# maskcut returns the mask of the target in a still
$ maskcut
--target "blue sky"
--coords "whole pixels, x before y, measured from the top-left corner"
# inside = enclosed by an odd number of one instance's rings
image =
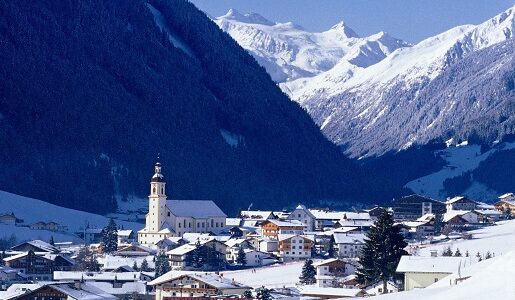
[[[189,0],[211,16],[219,16],[225,14],[229,8],[234,8],[242,13],[251,12],[256,12],[273,21],[283,22],[290,21],[298,24],[311,31],[323,31],[342,20],[357,33],[363,36],[368,35],[381,31],[385,31],[398,38],[414,43],[458,25],[469,24],[478,24],[506,10],[515,4],[515,0]]]

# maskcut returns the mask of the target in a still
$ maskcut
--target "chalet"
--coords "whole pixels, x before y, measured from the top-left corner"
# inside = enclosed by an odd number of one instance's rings
[[[160,300],[169,299],[177,297],[188,297],[192,298],[205,297],[203,298],[216,297],[217,299],[224,298],[231,296],[241,296],[247,290],[251,288],[239,283],[234,280],[212,273],[205,273],[183,272],[171,271],[150,282],[149,285],[154,287],[155,291],[155,299]]]
[[[463,196],[456,196],[456,197],[449,199],[445,202],[447,211],[458,210],[466,210],[470,211],[476,209],[476,207],[480,204],[476,202]]]
[[[402,225],[407,227],[409,229],[409,233],[415,238],[423,238],[434,235],[434,219],[431,221],[426,221],[422,220],[418,219],[420,220],[414,221],[402,222]]]
[[[75,262],[71,259],[63,255],[50,253],[38,254],[31,250],[27,252],[11,256],[3,259],[6,266],[17,270],[26,276],[30,280],[51,280],[54,271],[69,271],[74,266]]]
[[[245,266],[250,267],[257,267],[269,265],[277,262],[277,259],[268,253],[249,248],[243,249],[245,254],[246,264]],[[237,259],[237,254],[232,253],[228,258],[228,262],[235,264]]]
[[[23,252],[27,252],[29,251],[38,252],[59,253],[60,251],[57,247],[53,246],[50,244],[40,240],[34,240],[26,242],[25,242],[18,245],[12,247],[11,249],[12,251]]]
[[[266,221],[267,220],[271,220],[278,219],[276,215],[271,211],[262,211],[258,210],[254,211],[249,210],[245,211],[241,211],[240,216],[242,220],[242,224],[240,225],[247,226],[260,226],[262,222]]]
[[[364,221],[370,221],[370,216],[367,212],[363,212],[359,213],[355,212],[333,211],[316,209],[311,209],[310,212],[314,215],[315,219],[315,230],[323,230],[324,228],[331,227],[331,228],[335,226],[335,224],[341,220]]]
[[[2,213],[4,214],[0,214],[0,224],[13,225],[15,225],[17,221],[18,220],[14,214],[15,213]]]
[[[185,270],[191,267],[191,257],[194,251],[197,247],[196,243],[192,243],[186,244],[166,252],[167,257],[168,256],[172,269],[179,270]],[[227,247],[224,243],[217,240],[213,238],[209,239],[198,240],[202,251],[215,251],[214,253],[224,264],[226,261],[226,257]]]
[[[147,286],[147,282],[154,279],[150,272],[97,272],[63,271],[57,271],[53,273],[54,281],[82,283],[86,282],[91,286],[110,294],[114,295],[135,294],[143,295],[148,293]]]
[[[118,239],[118,243],[120,244],[129,243],[133,243],[136,239],[136,233],[132,230],[117,230]]]
[[[382,281],[366,286],[364,289],[368,295],[378,295],[383,294],[384,285]],[[394,293],[399,291],[399,286],[392,281],[388,281],[387,284],[387,293]]]
[[[497,210],[502,212],[505,213],[507,212],[511,214],[511,216],[515,216],[515,194],[511,193],[507,193],[498,197],[498,200],[494,205]]]
[[[261,234],[263,238],[277,239],[279,234],[303,234],[305,225],[297,220],[290,221],[266,220],[261,225]]]
[[[82,300],[86,299],[91,300],[114,300],[118,298],[94,287],[86,283],[80,283],[44,282],[46,283],[24,284],[14,284],[8,288],[8,290],[4,292],[0,292],[0,299],[5,300],[55,300]]]
[[[117,251],[112,254],[115,256],[129,257],[138,256],[145,256],[154,255],[156,254],[156,250],[147,246],[136,243],[132,243],[132,244],[125,246],[120,247]]]
[[[157,242],[156,245],[157,249],[166,252],[185,244],[189,243],[181,237],[170,237]]]
[[[86,244],[97,243],[99,243],[101,241],[103,233],[103,229],[99,228],[86,228],[83,233],[77,233],[82,236],[83,236],[84,239]]]
[[[305,235],[293,234],[278,234],[278,244],[279,256],[283,262],[298,260],[303,260],[311,257],[311,252],[314,245],[314,237]]]
[[[304,226],[304,230],[307,231],[314,231],[315,229],[315,223],[316,219],[314,215],[303,205],[299,204],[286,218],[286,220],[295,220],[300,222],[305,225]]]
[[[226,247],[227,245],[226,252],[226,258],[228,262],[232,262],[236,259],[238,251],[239,251],[240,247],[244,249],[249,249],[253,248],[253,247],[249,241],[245,239],[239,238],[232,238],[225,242]]]
[[[399,221],[410,220],[414,220],[426,214],[431,213],[437,215],[443,214],[446,210],[445,203],[426,197],[415,194],[410,195],[402,197],[394,200],[393,205],[394,219]]]
[[[316,270],[316,285],[319,287],[343,287],[343,279],[352,274],[356,271],[356,267],[352,264],[343,260],[336,258],[331,258],[315,264]]]
[[[428,257],[414,256],[402,256],[395,272],[404,274],[404,290],[407,291],[418,288],[424,288],[438,281],[459,270],[460,266],[463,267],[468,258],[456,257],[444,257],[446,256],[438,257],[432,256]]]
[[[442,221],[443,223],[455,226],[461,225],[478,223],[478,215],[479,214],[474,211],[460,210],[451,210],[451,211],[444,213]]]
[[[491,209],[489,210],[476,210],[472,211],[478,216],[478,222],[483,223],[494,223],[500,220],[502,213],[496,209],[492,210]]]
[[[359,257],[362,247],[363,249],[365,236],[366,235],[362,234],[333,233],[334,246],[338,257],[345,258],[352,258]]]

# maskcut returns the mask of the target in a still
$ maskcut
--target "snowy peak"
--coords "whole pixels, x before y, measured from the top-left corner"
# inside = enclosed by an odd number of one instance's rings
[[[344,36],[347,38],[359,38],[359,35],[356,34],[353,29],[352,29],[346,25],[344,21],[340,21],[340,22],[336,24],[329,29],[329,31],[334,31],[339,32]]]
[[[232,8],[226,13],[226,14],[216,19],[222,19],[231,20],[244,23],[255,24],[259,24],[263,25],[272,26],[276,24],[272,22],[265,18],[261,15],[257,13],[249,13],[243,14],[236,10]]]

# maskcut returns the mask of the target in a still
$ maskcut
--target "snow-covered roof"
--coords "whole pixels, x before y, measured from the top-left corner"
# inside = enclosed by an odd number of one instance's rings
[[[466,202],[476,203],[477,205],[477,202],[467,198],[463,196],[457,196],[450,199],[445,202],[447,204],[452,204],[462,200]]]
[[[117,230],[117,235],[120,237],[128,237],[132,234],[133,230]]]
[[[230,239],[226,241],[225,240],[225,244],[229,247],[239,246],[242,243],[246,242],[248,240],[241,238],[232,238],[234,239]]]
[[[267,220],[261,224],[266,224],[264,223],[268,222],[272,223],[280,227],[300,227],[304,228],[305,225],[301,222],[297,220],[284,221],[276,220]]]
[[[402,256],[400,261],[397,267],[396,272],[407,273],[405,272],[422,273],[448,273],[450,274],[457,271],[461,263],[463,265],[468,258],[458,257],[452,257],[444,256],[434,257],[430,256],[426,257],[416,256]]]
[[[196,246],[191,244],[187,244],[180,246],[165,253],[168,255],[183,255],[192,251],[196,248]]]
[[[417,221],[422,222],[426,222],[430,221],[435,218],[435,215],[432,213],[429,213],[425,214],[416,220]]]
[[[460,217],[470,213],[475,213],[475,212],[464,210],[449,210],[451,211],[447,211],[443,216],[443,222],[447,222],[457,216],[461,216]]]
[[[199,273],[201,272],[178,271],[171,271],[166,273],[152,281],[147,284],[150,285],[157,285],[177,279],[184,277],[188,277],[195,280],[202,282],[214,288],[223,290],[230,289],[243,289],[248,287],[242,284],[224,277],[212,272],[207,272]]]
[[[182,237],[185,240],[189,242],[193,242],[199,240],[207,239],[211,238],[211,234],[207,233],[199,233],[189,232],[185,232]]]
[[[52,252],[54,253],[59,252],[59,249],[46,242],[39,240],[31,240],[33,241],[28,241],[26,242],[13,247],[13,249],[14,249],[25,244],[28,244],[32,246],[40,249],[43,251],[48,252]]]
[[[241,225],[242,219],[240,218],[226,218],[226,226],[230,227],[239,226]]]
[[[366,236],[363,234],[355,234],[337,233],[333,234],[336,245],[337,244],[363,244]]]
[[[269,219],[274,217],[273,211],[268,211],[252,210],[248,210],[246,211],[241,211],[240,215],[243,219],[258,220],[264,220]]]
[[[343,261],[338,258],[328,258],[330,259],[326,259],[322,261],[315,263],[314,264],[315,267],[323,266],[334,262],[341,261]]]
[[[494,209],[487,209],[483,210],[474,210],[474,212],[479,214],[491,216],[496,215],[501,215],[503,214],[499,211]]]
[[[18,299],[18,297],[38,290],[48,286],[67,295],[68,299],[83,300],[113,300],[118,298],[86,283],[81,284],[81,289],[77,289],[72,282],[40,282],[35,284],[14,284],[4,293],[0,295],[4,299]]]
[[[92,272],[70,271],[54,271],[54,280],[59,281],[73,281],[77,280],[94,281],[114,281],[115,279],[118,281],[139,281],[141,277],[141,272]]]
[[[498,197],[498,199],[502,200],[506,200],[515,199],[515,197],[514,193],[513,193],[509,192],[511,193],[506,193]]]
[[[313,241],[315,240],[313,235],[306,235],[288,234],[278,234],[278,241],[281,241],[289,239],[295,237],[301,237],[308,240]]]
[[[355,297],[364,292],[360,289],[350,288],[336,288],[328,287],[306,286],[299,288],[299,290],[301,295],[311,296],[315,296],[324,297],[324,296],[333,298],[336,297]]]
[[[183,217],[204,218],[215,217],[226,217],[226,215],[213,201],[209,200],[167,200],[167,206],[171,213],[176,216]]]

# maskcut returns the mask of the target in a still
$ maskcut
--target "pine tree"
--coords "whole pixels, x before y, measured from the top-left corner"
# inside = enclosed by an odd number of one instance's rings
[[[331,258],[335,257],[335,247],[334,242],[335,244],[334,237],[335,236],[331,236],[329,243],[328,250],[328,254],[329,258]]]
[[[383,282],[383,291],[387,291],[387,281],[395,275],[395,271],[401,257],[408,254],[404,249],[407,245],[404,238],[400,232],[401,228],[394,225],[393,217],[391,213],[384,209],[368,232],[365,240],[365,244],[361,252],[360,261],[361,266],[358,268],[357,275],[358,281],[363,284],[370,284],[380,280]]]
[[[118,245],[118,239],[117,228],[116,224],[112,218],[111,218],[108,224],[102,231],[102,238],[101,242],[102,250],[105,253],[111,253],[117,251]]]
[[[465,255],[465,257],[469,257],[470,255],[468,250],[466,250]]]
[[[54,240],[53,235],[52,235],[49,242],[50,245],[55,246],[55,244]]]
[[[437,214],[435,215],[434,228],[434,234],[435,236],[440,234],[442,230],[442,220],[443,218],[441,214]]]
[[[197,238],[197,241],[195,245],[195,249],[192,252],[192,264],[193,268],[197,269],[201,269],[204,265],[204,260],[205,262],[203,255],[202,247],[199,240]]]
[[[86,246],[84,246],[80,248],[76,258],[75,259],[75,264],[74,269],[78,271],[99,271],[100,267],[93,252]]]
[[[478,260],[478,262],[482,261],[482,258],[480,252],[478,251],[476,255],[476,256]]]
[[[156,278],[170,271],[171,269],[168,259],[165,253],[161,252],[156,256],[155,269],[155,276]]]
[[[457,248],[454,254],[455,257],[461,257],[462,255],[459,249],[460,248]]]
[[[258,291],[256,297],[257,295],[256,299],[265,300],[271,300],[272,298],[271,293],[270,295],[270,290],[262,286]]]
[[[132,268],[134,271],[138,271],[138,266],[136,261],[134,261]]]
[[[246,254],[241,244],[238,250],[236,262],[239,264],[243,266],[246,266],[247,264]]]
[[[316,281],[315,277],[316,275],[316,270],[311,259],[307,259],[305,262],[304,267],[303,265],[301,276],[299,277],[300,281],[301,284],[310,285],[310,284],[314,284]]]
[[[147,272],[151,271],[151,270],[145,257],[142,262],[140,266],[140,270],[143,272]]]
[[[487,251],[487,252],[485,256],[485,260],[488,259],[492,258],[492,256],[490,252],[491,251]]]
[[[312,258],[316,257],[317,255],[317,253],[315,245],[313,243],[313,246],[311,248],[311,253],[310,253]]]
[[[453,256],[453,255],[452,251],[450,247],[448,247],[442,252],[442,256]]]

